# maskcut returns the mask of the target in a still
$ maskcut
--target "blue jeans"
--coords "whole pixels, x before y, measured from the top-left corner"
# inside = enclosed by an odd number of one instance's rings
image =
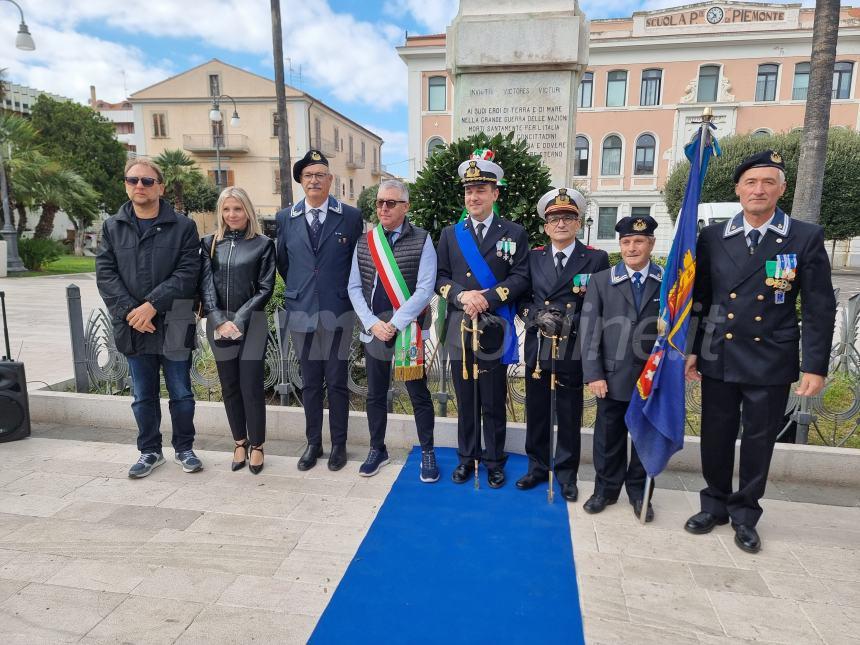
[[[178,361],[170,360],[159,354],[143,354],[127,357],[131,375],[134,397],[132,408],[138,427],[137,447],[142,452],[162,452],[160,392],[160,371],[163,370],[165,382],[169,396],[169,407],[172,424],[172,446],[176,452],[192,449],[195,432],[193,422],[195,403],[191,387],[190,373],[191,359]]]

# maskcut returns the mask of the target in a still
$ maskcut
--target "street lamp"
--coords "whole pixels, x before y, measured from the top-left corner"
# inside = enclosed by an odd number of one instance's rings
[[[588,246],[590,243],[590,235],[592,226],[594,222],[593,218],[590,216],[585,220],[586,228],[586,245]]]
[[[22,272],[26,269],[18,253],[17,232],[13,224],[8,192],[7,180],[2,152],[3,142],[0,142],[0,198],[2,198],[2,207],[4,219],[4,225],[0,233],[7,245],[7,269],[8,273]],[[16,39],[16,48],[26,51],[31,51],[35,49],[35,43],[24,20],[23,10],[14,0],[6,0],[16,6],[21,16],[21,22]]]
[[[222,98],[227,98],[234,104],[234,111],[230,122],[232,127],[239,127],[240,121],[235,100],[230,95],[222,94],[213,98],[213,102],[209,117],[213,124],[220,124],[222,121],[222,116],[219,107],[219,103]],[[217,170],[216,175],[216,186],[220,191],[221,187],[221,164],[220,151],[223,141],[223,127],[220,135],[214,135],[214,141],[215,145]]]

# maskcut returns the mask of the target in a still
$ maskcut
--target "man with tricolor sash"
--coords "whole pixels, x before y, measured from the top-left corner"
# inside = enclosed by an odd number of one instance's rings
[[[755,527],[763,512],[759,502],[764,493],[774,444],[783,425],[791,384],[801,378],[795,392],[798,396],[815,396],[823,389],[828,368],[836,311],[829,259],[824,244],[824,230],[819,226],[793,219],[776,205],[786,189],[784,161],[777,152],[768,149],[748,157],[735,169],[734,180],[742,211],[725,223],[705,227],[698,237],[693,314],[697,319],[695,339],[686,366],[688,379],[702,381],[701,454],[705,487],[700,493],[701,511],[686,521],[685,530],[698,535],[731,521],[737,547],[753,554],[761,549],[761,540]],[[733,474],[738,427],[742,426],[738,488],[733,490]],[[802,336],[795,305],[799,296]]]
[[[491,160],[492,152],[484,150],[480,157],[464,161],[457,170],[464,187],[464,202],[467,216],[442,230],[438,246],[438,274],[435,289],[448,305],[444,330],[457,400],[459,464],[451,476],[456,484],[469,480],[472,464],[482,461],[487,469],[489,487],[500,488],[504,483],[507,381],[507,366],[520,362],[514,319],[514,304],[528,287],[528,241],[525,229],[495,213],[493,207],[499,195],[499,182],[504,176],[502,168]],[[475,320],[480,328],[480,348],[476,356],[464,334],[464,319],[470,327]],[[473,372],[465,373],[467,366],[474,367],[477,360],[477,388]],[[478,439],[476,417],[482,427],[483,443]]]
[[[554,368],[556,377],[558,431],[554,459],[554,473],[566,500],[575,502],[578,496],[577,479],[580,457],[583,398],[582,364],[576,341],[580,315],[591,275],[609,268],[608,254],[604,251],[586,246],[576,239],[586,210],[586,198],[577,190],[563,187],[548,191],[537,203],[537,213],[545,221],[544,231],[550,240],[550,245],[533,249],[529,254],[530,286],[519,303],[519,313],[526,325],[524,357],[526,368],[526,451],[529,461],[528,472],[516,482],[517,489],[528,490],[548,480],[551,462],[551,373]],[[551,359],[555,348],[556,360]]]
[[[385,180],[379,186],[375,208],[380,222],[360,238],[356,246],[349,281],[349,297],[363,328],[361,339],[365,344],[365,360],[368,388],[366,409],[370,434],[370,451],[358,474],[373,477],[389,460],[385,440],[387,422],[388,394],[393,370],[394,379],[404,382],[412,404],[422,454],[420,481],[431,483],[440,479],[434,451],[434,412],[425,372],[424,342],[429,324],[429,304],[436,281],[436,254],[427,231],[412,224],[405,218],[410,206],[408,188],[399,180]]]

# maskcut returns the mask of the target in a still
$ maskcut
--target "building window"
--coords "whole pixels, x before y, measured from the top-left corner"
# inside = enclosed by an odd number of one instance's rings
[[[627,72],[622,70],[608,72],[607,80],[606,103],[606,107],[615,107],[625,105],[626,93]]]
[[[578,135],[575,140],[574,176],[588,176],[589,172],[589,143],[586,137]]]
[[[585,72],[582,77],[578,91],[577,106],[580,108],[592,108],[593,84],[593,72]]]
[[[354,199],[354,180],[353,178],[349,178],[349,197],[350,199]]]
[[[810,63],[806,62],[796,64],[794,78],[792,93],[792,100],[806,100],[807,96],[809,82],[810,68]]]
[[[218,188],[222,188],[234,185],[234,170],[222,169],[220,171],[220,176],[218,169],[208,170],[208,177]]]
[[[280,189],[280,168],[273,168],[273,187],[272,192],[276,194],[280,194],[281,190]]]
[[[353,136],[349,134],[348,139],[348,160],[351,164],[354,160],[354,143]]]
[[[620,175],[621,169],[621,160],[622,146],[621,139],[617,136],[611,135],[604,140],[602,152],[601,165],[601,175],[608,176]]]
[[[339,176],[335,176],[335,186],[334,194],[338,196],[341,194],[341,180]]]
[[[651,206],[632,206],[631,211],[631,216],[636,217],[651,216]]]
[[[846,99],[850,98],[850,94],[852,78],[853,62],[836,62],[834,68],[833,76],[832,95],[832,99]]]
[[[160,112],[152,114],[153,133],[153,137],[167,137],[167,124],[166,113]]]
[[[439,137],[432,137],[427,144],[427,157],[431,156],[438,148],[445,148],[445,143],[443,139]]]
[[[278,112],[272,112],[272,137],[279,137],[278,129],[279,125],[279,117]]]
[[[321,122],[319,118],[315,116],[314,121],[314,141],[312,147],[313,147],[319,150],[322,148],[321,129]]]
[[[662,77],[662,70],[658,69],[647,69],[642,72],[642,76],[640,98],[640,105],[645,106],[655,106],[660,104],[661,87]]]
[[[715,102],[717,99],[717,94],[719,79],[720,67],[715,65],[709,65],[700,67],[699,74],[697,97],[697,102]]]
[[[338,126],[334,126],[333,132],[334,140],[334,145],[335,151],[340,151],[342,146],[341,146],[339,134],[339,130]]]
[[[428,111],[445,111],[446,107],[446,81],[445,77],[439,76],[433,76],[428,79]]]
[[[617,220],[618,206],[600,206],[598,212],[598,228],[597,235],[598,239],[607,240],[615,239],[615,225]]]
[[[217,97],[221,95],[220,86],[220,76],[217,74],[211,74],[208,76],[209,84],[209,96],[213,97]]]
[[[366,160],[366,146],[364,141],[361,141],[361,160],[364,161]]]
[[[759,65],[756,86],[756,92],[755,101],[776,101],[776,94],[778,71],[778,65],[774,64]]]
[[[212,144],[216,148],[224,146],[224,128],[223,113],[220,121],[216,122],[211,122]]]
[[[752,133],[752,137],[754,138],[758,138],[771,136],[772,133],[769,130],[765,129],[757,129]]]
[[[643,134],[636,140],[634,174],[637,175],[653,175],[655,166],[655,156],[656,142],[654,137],[649,134]]]

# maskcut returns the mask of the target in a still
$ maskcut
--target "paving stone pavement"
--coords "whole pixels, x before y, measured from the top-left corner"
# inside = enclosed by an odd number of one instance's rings
[[[78,438],[56,426],[36,426],[36,437],[0,446],[0,642],[179,643],[306,642],[402,466],[404,452],[372,479],[357,476],[361,455],[355,454],[343,470],[333,474],[322,465],[304,474],[295,469],[301,446],[284,445],[266,453],[266,470],[259,476],[229,470],[229,444],[199,447],[205,470],[185,475],[172,461],[172,450],[164,451],[168,461],[145,480],[128,480],[126,470],[137,454],[127,432],[104,430],[97,441]],[[568,507],[587,641],[600,644],[858,643],[860,607],[860,505],[831,506],[768,498],[760,527],[765,549],[753,557],[735,548],[730,527],[720,527],[708,536],[685,534],[681,524],[697,507],[697,495],[689,490],[658,488],[655,495],[656,520],[643,528],[623,499],[598,516],[585,515],[580,503],[591,493],[592,483],[581,481],[581,501]]]

